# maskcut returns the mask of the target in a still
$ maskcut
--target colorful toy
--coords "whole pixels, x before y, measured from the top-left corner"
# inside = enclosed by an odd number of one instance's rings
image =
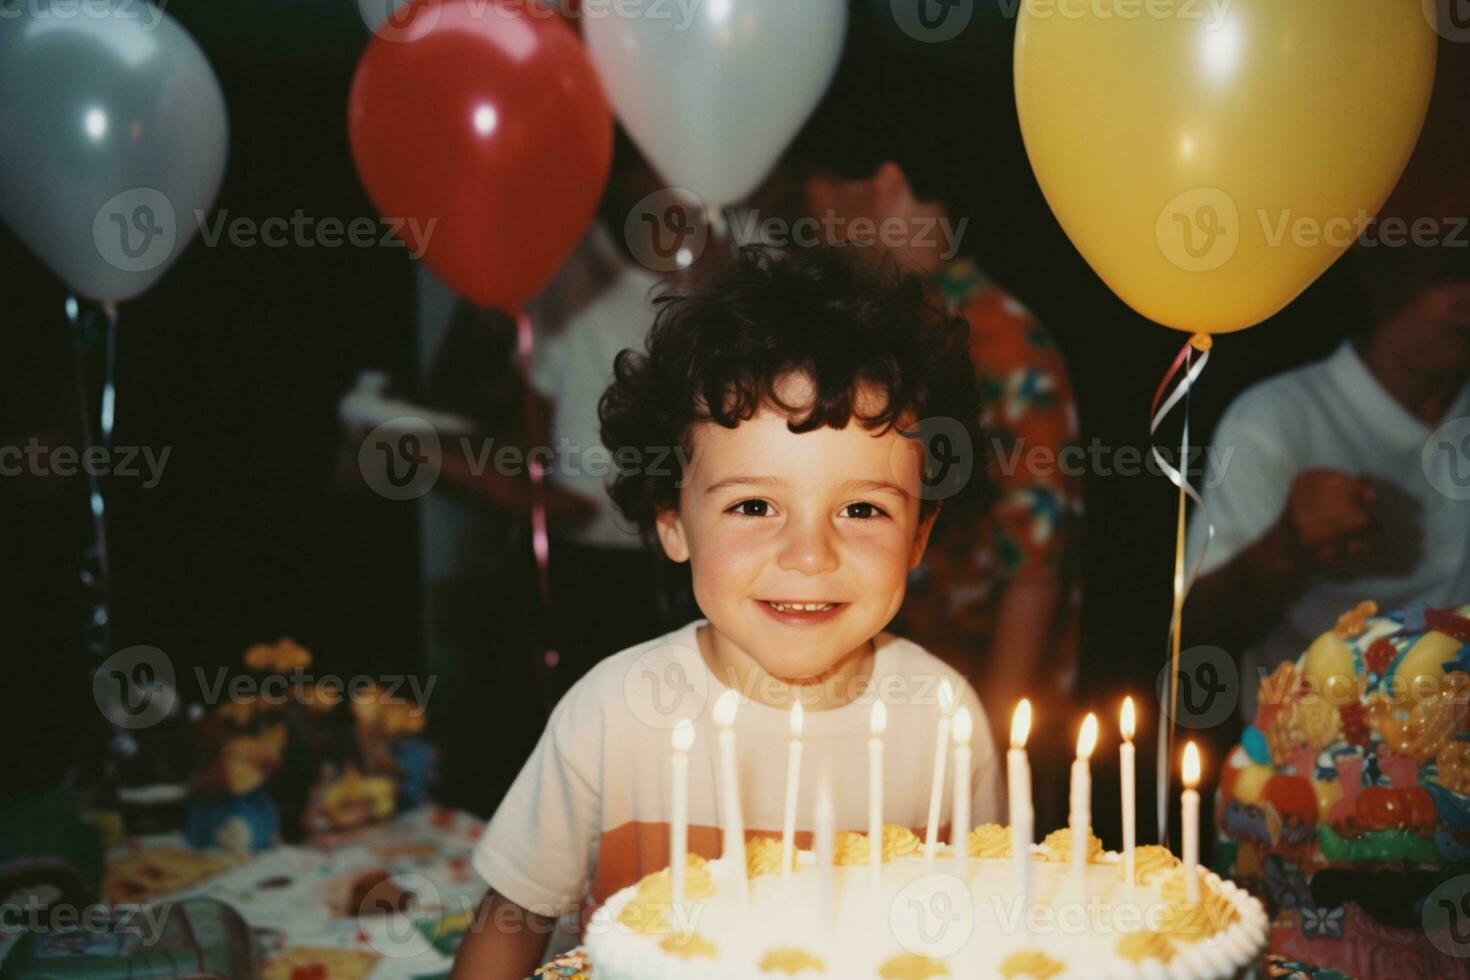
[[[1228,758],[1217,812],[1223,871],[1259,895],[1273,912],[1272,952],[1354,976],[1432,977],[1457,975],[1462,966],[1429,941],[1414,912],[1438,883],[1470,871],[1470,605],[1440,610],[1417,607],[1383,616],[1372,603],[1361,603],[1313,643],[1297,662],[1283,664],[1261,681],[1258,714]]]

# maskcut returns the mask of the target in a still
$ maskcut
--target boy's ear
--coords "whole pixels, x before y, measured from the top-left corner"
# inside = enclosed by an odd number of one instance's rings
[[[668,558],[678,564],[689,560],[690,554],[686,534],[677,510],[671,508],[659,512],[656,518],[656,531],[664,551]]]
[[[934,509],[926,518],[922,519],[917,527],[909,564],[909,571],[915,570],[923,558],[931,532],[942,508],[942,501],[936,501]]]

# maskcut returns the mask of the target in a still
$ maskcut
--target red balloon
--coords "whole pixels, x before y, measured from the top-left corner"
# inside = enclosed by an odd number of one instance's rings
[[[353,157],[366,191],[382,216],[397,221],[400,237],[458,294],[485,305],[514,311],[543,288],[589,224],[607,180],[612,149],[612,117],[598,77],[575,34],[561,19],[527,13],[527,4],[484,0],[431,0],[413,3],[379,27],[359,62],[349,97],[348,130]]]

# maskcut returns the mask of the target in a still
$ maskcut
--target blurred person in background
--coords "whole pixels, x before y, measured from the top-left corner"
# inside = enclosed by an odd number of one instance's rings
[[[924,61],[895,54],[857,25],[833,85],[788,154],[780,187],[772,193],[780,210],[822,233],[895,259],[905,270],[929,280],[937,300],[967,320],[987,445],[974,447],[974,465],[987,467],[996,492],[982,521],[935,532],[922,564],[912,573],[905,601],[891,629],[920,643],[963,672],[988,702],[1002,707],[989,716],[997,745],[1008,742],[1011,705],[1024,696],[1042,704],[1061,703],[1071,690],[1077,666],[1080,595],[1077,582],[1081,518],[1080,473],[1067,469],[1067,449],[1078,445],[1078,421],[1066,362],[1043,324],[981,269],[973,257],[976,241],[997,231],[958,211],[976,171],[951,112],[936,95],[945,87]],[[1033,731],[1033,751],[1047,752],[1045,731]],[[1056,801],[1037,800],[1043,812]]]
[[[1215,433],[1214,471],[1205,475],[1204,510],[1193,515],[1189,536],[1191,562],[1204,545],[1208,520],[1216,530],[1184,612],[1188,639],[1241,654],[1242,706],[1248,719],[1255,713],[1259,679],[1284,660],[1295,658],[1343,613],[1368,598],[1384,609],[1458,604],[1470,597],[1470,272],[1460,254],[1446,248],[1397,247],[1380,242],[1355,253],[1372,303],[1365,327],[1324,360],[1278,375],[1249,389],[1232,403]]]

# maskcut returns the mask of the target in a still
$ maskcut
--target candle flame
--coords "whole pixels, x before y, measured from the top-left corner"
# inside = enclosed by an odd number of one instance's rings
[[[1182,764],[1182,780],[1186,788],[1192,789],[1196,788],[1200,780],[1201,764],[1198,748],[1194,742],[1190,741],[1184,746]]]
[[[972,735],[973,722],[968,708],[961,707],[956,713],[953,726],[953,740],[958,745],[968,745]]]
[[[874,703],[871,715],[870,727],[871,733],[875,736],[880,736],[885,733],[887,725],[887,711],[885,703],[880,699]]]
[[[939,691],[939,701],[942,714],[947,716],[953,711],[954,705],[954,689],[952,683],[948,678],[942,679]]]
[[[686,752],[690,750],[694,741],[694,732],[692,724],[687,718],[678,722],[672,733],[672,746],[675,751]]]
[[[793,737],[801,737],[804,725],[804,717],[803,708],[800,700],[793,702],[790,719],[790,730]]]
[[[1095,714],[1089,712],[1084,720],[1079,733],[1076,752],[1078,760],[1088,760],[1095,748],[1098,736],[1098,722]]]
[[[1032,719],[1032,711],[1029,699],[1023,698],[1017,705],[1013,713],[1010,736],[1011,747],[1019,749],[1024,748],[1028,737]]]
[[[1122,736],[1125,740],[1131,742],[1134,737],[1136,729],[1135,707],[1132,697],[1128,696],[1124,700],[1121,712],[1120,728]]]
[[[733,690],[726,690],[717,701],[714,710],[714,723],[721,728],[729,728],[734,724],[739,702],[739,695]]]

